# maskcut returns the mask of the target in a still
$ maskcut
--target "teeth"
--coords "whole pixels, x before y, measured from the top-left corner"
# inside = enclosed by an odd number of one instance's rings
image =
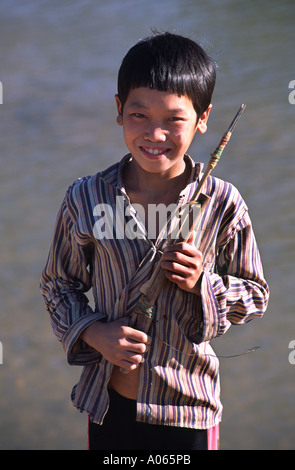
[[[145,151],[153,155],[158,155],[164,152],[162,151],[164,150],[153,149],[149,149],[145,148]]]

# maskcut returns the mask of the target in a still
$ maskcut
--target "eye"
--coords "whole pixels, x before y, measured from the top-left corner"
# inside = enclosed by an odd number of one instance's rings
[[[145,118],[145,115],[141,113],[132,113],[131,116],[138,119],[142,119]]]
[[[168,119],[170,120],[168,121],[173,122],[177,122],[181,121],[181,122],[185,120],[185,119],[179,116],[174,116]]]

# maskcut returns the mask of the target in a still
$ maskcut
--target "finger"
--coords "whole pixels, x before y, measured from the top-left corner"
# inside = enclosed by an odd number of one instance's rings
[[[137,351],[133,351],[129,349],[127,345],[123,346],[122,346],[118,349],[113,351],[111,358],[111,362],[121,367],[140,364],[143,360],[143,353],[141,353]]]
[[[149,336],[145,333],[132,327],[129,327],[130,318],[129,316],[125,316],[110,322],[115,326],[113,327],[117,327],[121,328],[121,332],[120,335],[121,337],[125,337],[131,340],[131,341],[138,342],[146,344],[150,344],[151,342],[151,337]]]
[[[193,292],[198,280],[197,276],[189,275],[188,272],[184,273],[185,274],[179,273],[175,274],[177,273],[170,271],[165,271],[165,274],[168,280],[176,284],[179,288],[189,292]]]
[[[126,352],[125,356],[122,358],[123,360],[131,363],[132,364],[138,365],[139,364],[143,361],[143,355],[141,354],[135,354],[130,352]]]
[[[193,231],[192,233],[191,231],[189,238],[187,239],[187,243],[191,245],[193,245],[195,241],[195,237],[196,233]]]
[[[186,242],[180,242],[167,246],[164,250],[163,256],[164,258],[166,254],[178,252],[186,254],[189,256],[195,256],[198,252],[194,245],[191,244]]]
[[[127,327],[129,328],[126,328],[126,338],[131,342],[146,344],[150,344],[151,342],[151,337],[149,336],[145,333],[139,330],[135,329],[131,327]]]
[[[201,258],[197,256],[189,256],[185,254],[179,252],[176,252],[167,254],[163,256],[161,264],[163,269],[167,269],[171,271],[175,271],[182,270],[184,266],[185,268],[186,269],[197,269],[200,262],[201,262]]]
[[[133,370],[137,368],[140,364],[144,362],[144,358],[143,355],[127,353],[124,356],[123,355],[117,365],[126,370]]]
[[[169,266],[168,264],[166,269],[165,267],[166,278],[167,276],[170,280],[179,281],[191,278],[194,274],[194,269],[180,264],[176,264],[172,263]]]
[[[120,367],[120,371],[125,374],[127,374],[131,371],[135,370],[139,367],[140,363],[138,364],[134,364],[127,361],[123,361],[119,364],[115,364],[118,365]]]
[[[149,345],[143,343],[139,343],[126,340],[126,349],[132,353],[141,354],[141,355],[146,353],[149,349]]]
[[[128,336],[123,336],[125,337],[120,338],[118,342],[118,346],[117,350],[123,352],[123,354],[128,351],[129,352],[133,354],[144,354],[149,350],[150,344],[151,343],[145,343],[139,342],[129,338]]]

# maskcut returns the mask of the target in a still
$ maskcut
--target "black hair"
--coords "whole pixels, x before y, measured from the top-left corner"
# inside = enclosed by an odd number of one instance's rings
[[[215,84],[216,76],[215,63],[199,45],[191,39],[171,33],[164,33],[157,33],[140,41],[129,50],[123,60],[118,75],[118,96],[123,108],[131,89],[142,87],[148,87],[162,91],[170,91],[180,96],[185,95],[191,100],[199,119],[210,105]]]

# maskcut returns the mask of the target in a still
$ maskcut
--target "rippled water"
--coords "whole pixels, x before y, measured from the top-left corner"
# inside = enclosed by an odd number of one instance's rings
[[[3,362],[0,366],[0,449],[83,449],[86,445],[86,418],[71,407],[69,397],[72,386],[78,378],[80,370],[66,365],[63,352],[52,333],[39,291],[39,276],[46,260],[56,214],[67,186],[77,177],[93,173],[118,160],[125,152],[121,131],[115,124],[116,73],[123,55],[134,42],[149,34],[151,27],[176,31],[200,41],[219,64],[220,68],[208,132],[193,144],[190,153],[197,160],[206,161],[241,103],[247,103],[246,110],[215,172],[216,176],[229,180],[238,187],[248,203],[271,291],[271,301],[265,318],[243,327],[232,327],[224,337],[212,344],[219,355],[229,355],[243,352],[256,345],[261,347],[256,352],[237,358],[221,359],[221,375],[224,415],[221,430],[222,449],[294,449],[295,425],[295,365],[288,364],[289,342],[295,338],[294,315],[294,230],[295,226],[294,189],[295,164],[294,147],[295,106],[288,102],[289,82],[295,79],[294,58],[294,1],[210,0],[205,2],[190,0],[111,1],[2,0],[0,7],[0,80],[3,85],[3,102],[0,106],[1,170],[0,174],[1,296],[0,338],[3,348]]]

